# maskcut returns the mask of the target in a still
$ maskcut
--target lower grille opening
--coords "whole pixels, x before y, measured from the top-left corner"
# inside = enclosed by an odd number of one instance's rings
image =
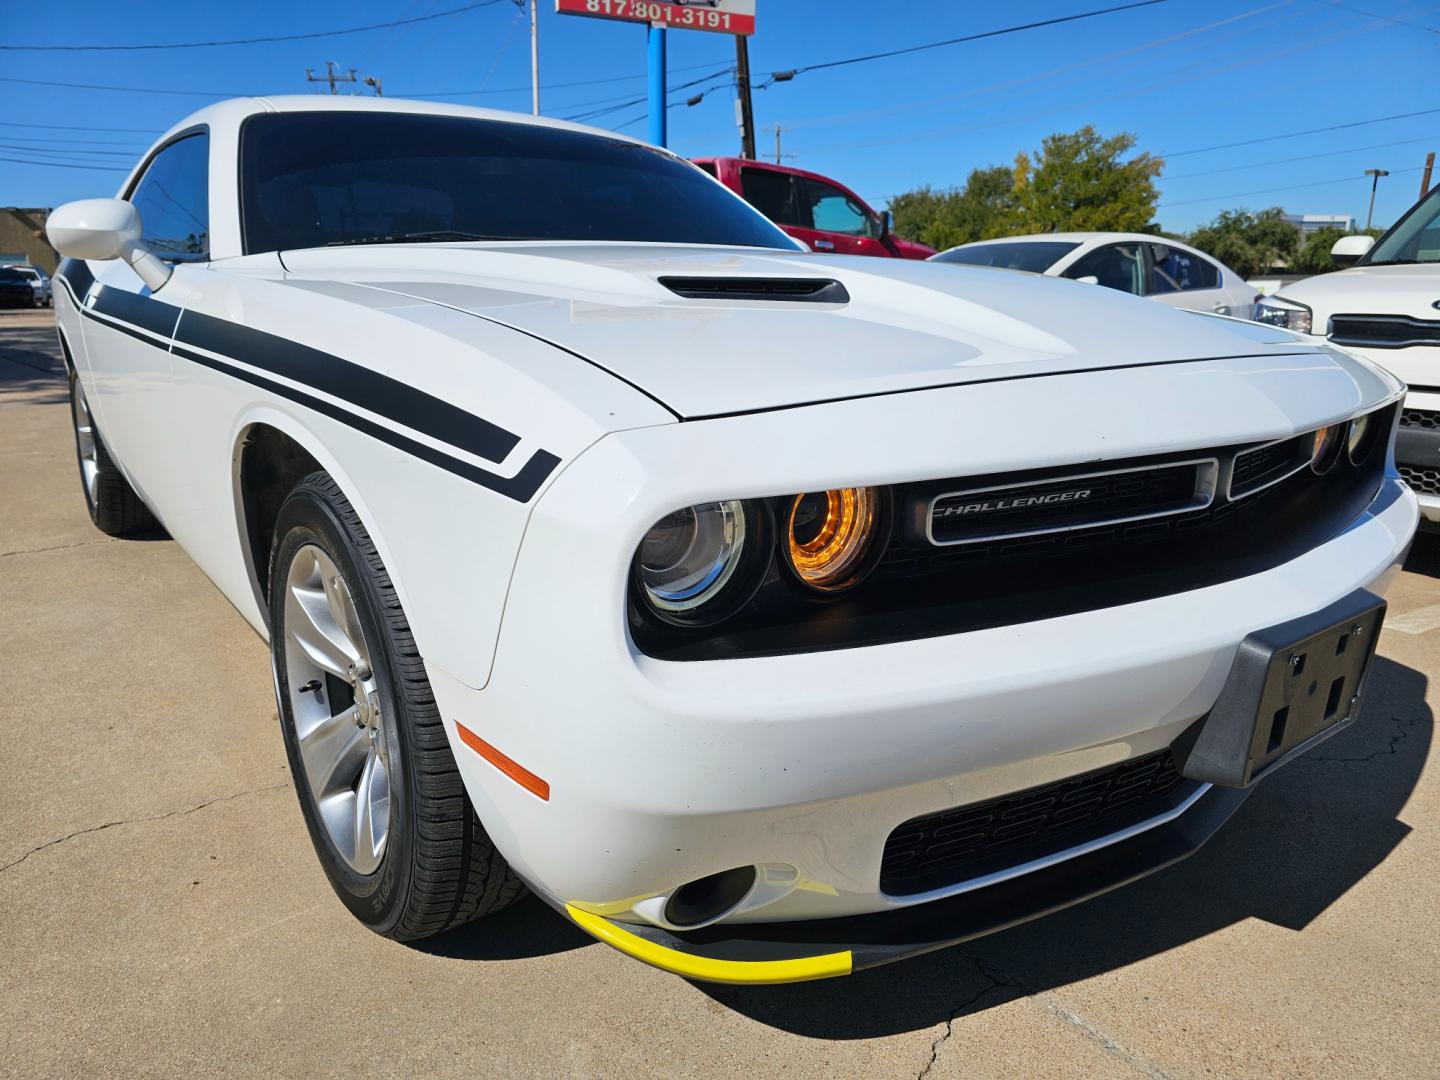
[[[982,803],[952,809],[904,822],[889,835],[882,857],[880,887],[887,895],[904,896],[942,888],[1050,855],[1136,825],[1177,807],[1199,787],[1181,777],[1173,751],[1167,749],[1107,768]]]
[[[1431,495],[1440,495],[1440,467],[1434,468],[1429,468],[1397,463],[1397,468],[1403,480],[1417,493]]]

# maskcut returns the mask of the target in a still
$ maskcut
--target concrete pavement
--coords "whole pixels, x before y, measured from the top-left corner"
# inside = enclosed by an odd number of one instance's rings
[[[562,1076],[1103,1077],[1440,1077],[1440,771],[1434,763],[1431,673],[1440,665],[1440,550],[1423,543],[1397,586],[1362,722],[1265,783],[1207,848],[1181,866],[1077,909],[956,949],[836,982],[761,989],[697,986],[642,966],[591,941],[534,901],[415,948],[384,941],[360,928],[334,898],[311,851],[284,761],[263,645],[171,541],[113,542],[90,527],[79,490],[63,380],[48,316],[0,313],[0,722],[6,741],[0,796],[0,1074],[18,1076]]]

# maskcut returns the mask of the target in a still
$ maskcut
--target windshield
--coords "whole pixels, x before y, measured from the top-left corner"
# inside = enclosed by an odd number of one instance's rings
[[[1364,261],[1368,265],[1404,263],[1440,263],[1440,186],[1437,186],[1380,239]]]
[[[513,122],[436,115],[326,111],[256,115],[245,122],[241,144],[242,227],[246,252],[404,240],[555,240],[658,242],[796,249],[783,232],[695,168],[653,148],[595,135]]]
[[[29,278],[21,272],[17,270],[9,268],[0,268],[0,281],[15,283],[29,283]]]
[[[1062,257],[1077,248],[1079,243],[1052,241],[977,244],[954,249],[938,254],[931,261],[995,267],[1037,273],[1042,273]]]

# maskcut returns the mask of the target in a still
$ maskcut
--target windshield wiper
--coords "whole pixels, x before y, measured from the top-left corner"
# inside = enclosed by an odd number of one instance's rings
[[[431,230],[413,232],[382,234],[328,241],[325,246],[334,246],[412,242],[416,243],[458,241],[515,241],[528,239],[523,237],[480,234],[457,230]]]

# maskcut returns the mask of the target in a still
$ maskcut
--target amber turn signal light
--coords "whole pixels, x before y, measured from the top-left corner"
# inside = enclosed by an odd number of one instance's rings
[[[880,498],[877,488],[841,488],[795,496],[786,523],[784,549],[787,563],[801,582],[819,591],[836,592],[857,583],[862,575],[880,518]]]

